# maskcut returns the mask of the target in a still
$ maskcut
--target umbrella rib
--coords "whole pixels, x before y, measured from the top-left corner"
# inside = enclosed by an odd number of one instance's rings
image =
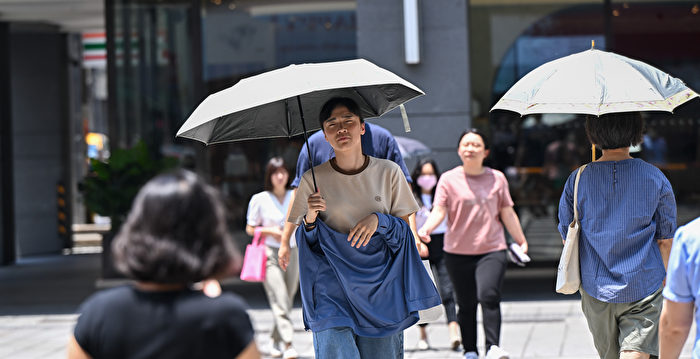
[[[367,107],[372,109],[374,111],[373,115],[377,115],[379,112],[379,111],[371,106],[371,105],[365,98],[357,89],[357,87],[352,87],[353,90],[358,96],[367,106]]]
[[[286,97],[284,101],[285,105],[285,110],[287,125],[287,134],[288,138],[291,138],[291,132],[292,134],[291,125],[291,114],[289,109],[288,100]]]

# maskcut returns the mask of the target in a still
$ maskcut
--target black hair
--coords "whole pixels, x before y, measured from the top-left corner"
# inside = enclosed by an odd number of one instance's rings
[[[606,150],[627,147],[636,145],[642,142],[644,129],[644,121],[639,112],[624,112],[622,113],[615,113],[605,114],[598,117],[590,115],[586,116],[585,127],[586,133],[590,142],[600,148]]]
[[[286,167],[283,158],[279,157],[273,157],[267,163],[264,175],[264,191],[273,191],[274,187],[271,180],[272,175],[281,169],[285,170],[289,175],[289,172]],[[291,176],[289,176],[287,183],[284,187],[288,187]]]
[[[487,150],[489,149],[489,142],[487,136],[480,130],[475,128],[471,128],[462,132],[458,139],[457,146],[457,148],[459,148],[462,138],[466,135],[472,133],[480,136],[481,137],[484,144],[484,149]]]
[[[192,172],[180,169],[171,173],[160,175],[149,181],[138,193],[126,221],[112,244],[112,249],[116,268],[132,279],[140,281],[168,284],[188,284],[227,274],[238,266],[241,257],[235,250],[226,226],[225,212],[220,193]]]
[[[345,107],[352,113],[359,117],[360,123],[364,122],[359,106],[353,99],[345,97],[333,97],[324,103],[319,114],[319,124],[323,130],[323,125],[329,118],[332,112],[336,107],[341,106]]]
[[[432,158],[425,157],[418,161],[411,175],[412,181],[411,186],[415,196],[419,201],[421,198],[422,190],[420,186],[418,185],[417,180],[421,174],[422,168],[425,164],[431,164],[435,173],[435,175],[438,179],[440,177],[440,173],[436,163]],[[434,200],[435,193],[437,185],[431,190],[431,200]]]

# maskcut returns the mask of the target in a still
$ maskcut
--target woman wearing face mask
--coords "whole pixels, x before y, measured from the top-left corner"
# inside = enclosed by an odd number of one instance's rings
[[[499,347],[501,320],[500,304],[502,283],[507,263],[504,227],[526,253],[528,246],[513,205],[505,175],[501,172],[482,165],[489,153],[488,140],[478,129],[469,129],[460,136],[457,149],[463,165],[447,171],[441,176],[437,185],[433,207],[425,224],[417,232],[424,241],[430,241],[430,235],[447,217],[447,227],[444,240],[444,261],[451,279],[459,308],[458,319],[460,326],[465,359],[478,359],[477,342],[477,305],[481,305],[487,353],[486,357],[504,359],[509,357],[508,353]]]
[[[461,342],[457,320],[453,290],[443,259],[443,237],[447,227],[446,219],[430,234],[430,241],[427,245],[429,253],[428,259],[435,276],[437,284],[446,314],[450,337],[450,345],[453,350],[457,349]],[[416,215],[416,227],[420,229],[427,219],[432,207],[437,182],[440,175],[438,168],[434,160],[429,158],[425,158],[419,161],[412,173],[412,189],[417,201],[421,207]],[[419,324],[420,336],[418,350],[427,350],[429,346],[426,328],[427,324]]]

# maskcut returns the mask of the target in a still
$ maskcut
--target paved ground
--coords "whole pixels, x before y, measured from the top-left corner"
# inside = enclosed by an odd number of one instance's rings
[[[77,316],[75,312],[79,303],[94,290],[99,276],[99,255],[73,255],[44,257],[21,261],[18,265],[0,268],[0,358],[65,358],[64,348]],[[502,347],[510,352],[512,358],[596,358],[592,340],[581,312],[578,298],[553,294],[551,290],[553,272],[551,268],[532,268],[527,270],[511,269],[507,273],[503,305]],[[269,336],[273,322],[261,286],[231,281],[225,284],[225,290],[232,290],[244,296],[252,307],[250,314],[257,333],[257,342],[264,355],[269,349]],[[461,358],[461,353],[449,350],[448,343],[447,326],[443,322],[428,326],[431,350],[417,351],[418,331],[414,326],[405,331],[406,358]],[[303,330],[300,307],[296,307],[293,314],[296,325],[295,345],[302,358],[313,358],[313,351],[311,334]],[[686,343],[683,358],[690,358],[690,343]]]

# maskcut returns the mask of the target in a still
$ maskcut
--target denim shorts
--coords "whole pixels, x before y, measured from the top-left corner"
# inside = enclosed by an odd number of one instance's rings
[[[403,342],[403,331],[387,337],[378,338],[358,336],[348,327],[337,327],[313,333],[313,340],[315,355],[315,359],[371,359],[375,358],[380,359],[402,359],[404,351]]]
[[[658,332],[659,320],[663,302],[662,289],[658,290],[650,295],[638,301],[629,303],[610,303],[599,301],[580,289],[582,309],[593,337],[595,346],[601,359],[617,359],[621,351],[629,350],[651,354],[652,358],[658,356]]]

